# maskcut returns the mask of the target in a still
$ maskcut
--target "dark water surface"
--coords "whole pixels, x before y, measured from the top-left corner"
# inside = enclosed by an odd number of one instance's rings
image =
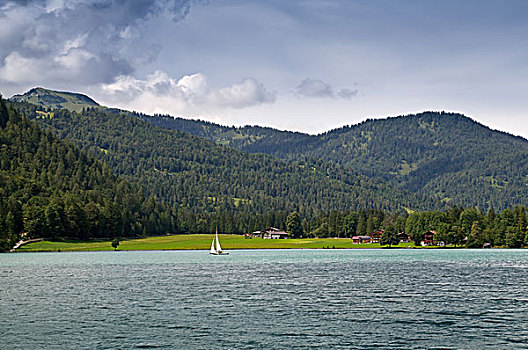
[[[211,256],[205,251],[46,253],[0,254],[0,347],[4,349],[118,349],[141,348],[204,349],[284,348],[415,349],[528,349],[528,250],[253,250],[231,252],[230,256]]]

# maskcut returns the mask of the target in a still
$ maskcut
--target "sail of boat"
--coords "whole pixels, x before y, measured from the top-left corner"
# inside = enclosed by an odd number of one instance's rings
[[[222,252],[222,251],[218,238],[218,232],[216,232],[216,251],[220,253]]]
[[[217,253],[215,247],[215,240],[213,237],[213,239],[210,250],[210,254],[215,254]]]
[[[218,237],[218,229],[216,229],[216,234],[214,238],[213,239],[210,250],[210,254],[215,255],[228,255],[229,253],[223,251],[220,245]]]

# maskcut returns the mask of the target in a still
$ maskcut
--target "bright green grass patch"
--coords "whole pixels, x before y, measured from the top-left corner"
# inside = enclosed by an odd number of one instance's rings
[[[240,235],[219,235],[220,242],[224,250],[243,249],[312,249],[333,248],[337,249],[348,248],[379,248],[381,247],[378,243],[368,244],[353,244],[351,239],[339,238],[295,239],[276,240],[256,238],[246,239]],[[189,234],[187,235],[175,235],[152,237],[137,239],[122,240],[117,250],[209,250],[214,235],[202,234]],[[56,251],[59,249],[62,251],[109,251],[114,249],[111,246],[111,240],[100,240],[96,241],[44,241],[32,243],[20,247],[17,251],[25,252],[46,251]],[[406,243],[396,246],[407,248],[414,247],[413,243]]]
[[[233,204],[237,207],[239,207],[241,203],[242,204],[246,205],[247,204],[251,204],[251,200],[246,199],[242,198],[239,198],[233,197]]]
[[[54,114],[54,112],[49,112],[41,111],[37,110],[36,113],[36,117],[39,118],[44,118],[42,119],[49,118],[53,118]]]

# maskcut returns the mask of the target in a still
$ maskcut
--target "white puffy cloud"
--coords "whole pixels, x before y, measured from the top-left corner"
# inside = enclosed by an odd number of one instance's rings
[[[188,75],[181,78],[176,84],[178,86],[188,99],[193,99],[197,96],[202,96],[207,94],[207,80],[205,76],[200,73]]]
[[[275,102],[276,98],[275,94],[266,90],[263,84],[251,78],[246,78],[240,83],[214,90],[210,92],[206,97],[207,100],[214,105],[231,107],[236,108],[242,108],[265,103],[271,103]]]
[[[342,88],[335,92],[331,85],[321,80],[317,79],[313,79],[307,78],[300,83],[296,88],[295,91],[298,96],[312,98],[333,98],[350,99],[357,95],[358,91],[357,89]]]
[[[163,71],[157,71],[142,79],[137,79],[131,76],[125,75],[117,77],[113,83],[100,85],[99,92],[94,91],[93,95],[104,103],[119,104],[121,108],[134,109],[140,109],[148,113],[155,113],[188,114],[202,116],[212,115],[227,110],[238,109],[276,102],[276,94],[267,90],[263,84],[252,78],[247,78],[238,83],[216,88],[210,87],[205,74],[199,73],[184,76],[176,80]]]
[[[16,83],[21,80],[24,81],[29,81],[45,69],[44,65],[47,63],[38,60],[21,56],[18,52],[14,51],[4,58],[3,63],[0,67],[0,79],[4,81]]]

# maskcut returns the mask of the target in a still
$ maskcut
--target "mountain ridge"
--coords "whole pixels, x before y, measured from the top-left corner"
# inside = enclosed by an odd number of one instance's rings
[[[438,112],[425,112],[417,114],[379,119],[370,119],[356,125],[346,126],[317,135],[310,135],[249,126],[238,128],[219,126],[215,124],[171,118],[166,116],[139,116],[155,125],[187,132],[251,153],[265,153],[285,160],[298,161],[305,159],[319,159],[353,169],[370,177],[382,179],[412,192],[419,192],[432,196],[437,196],[447,203],[456,203],[468,206],[475,205],[488,209],[492,207],[501,208],[519,204],[528,204],[526,200],[528,183],[528,139],[496,130],[458,113]]]
[[[230,127],[208,122],[161,115],[150,116],[141,113],[107,109],[112,112],[126,114],[163,128],[181,131],[248,153],[263,153],[287,161],[299,162],[316,160],[331,163],[333,167],[363,174],[378,181],[384,181],[403,190],[439,198],[448,204],[453,203],[469,206],[476,205],[484,209],[494,207],[498,209],[520,204],[528,204],[528,140],[502,131],[494,130],[462,114],[446,112],[430,112],[377,119],[368,119],[358,124],[345,126],[316,135],[257,126]]]
[[[98,107],[116,112],[128,113],[144,117],[169,119],[174,120],[180,123],[197,123],[201,125],[206,125],[225,130],[232,129],[259,129],[263,131],[269,131],[283,133],[294,134],[311,137],[316,137],[339,132],[345,129],[353,128],[369,122],[410,117],[423,114],[436,113],[443,115],[459,116],[467,119],[477,124],[496,132],[524,140],[528,141],[528,138],[505,131],[491,128],[483,123],[476,120],[461,113],[457,112],[426,110],[419,112],[402,115],[382,117],[378,118],[368,118],[360,122],[353,124],[348,124],[325,131],[313,134],[305,132],[282,129],[274,127],[254,124],[246,124],[241,126],[227,125],[217,123],[196,118],[187,118],[165,114],[159,114],[149,115],[142,112],[125,110],[120,108],[103,106],[87,95],[82,93],[54,90],[41,87],[35,87],[22,94],[16,94],[6,100],[16,102],[28,102],[46,108],[52,108],[56,109],[65,108],[74,111],[79,112],[78,108],[70,108],[66,106],[59,107],[55,106],[44,98],[40,101],[29,101],[30,97],[37,95],[42,96],[55,96],[66,95],[77,100],[73,103],[87,107]],[[207,138],[207,135],[197,135],[196,132],[188,132],[194,135]]]
[[[17,94],[8,99],[10,102],[25,102],[38,105],[46,109],[58,109],[65,108],[73,111],[80,112],[83,108],[92,107],[102,107],[94,100],[85,94],[62,91],[56,91],[47,89],[40,87],[36,87],[23,94]]]

